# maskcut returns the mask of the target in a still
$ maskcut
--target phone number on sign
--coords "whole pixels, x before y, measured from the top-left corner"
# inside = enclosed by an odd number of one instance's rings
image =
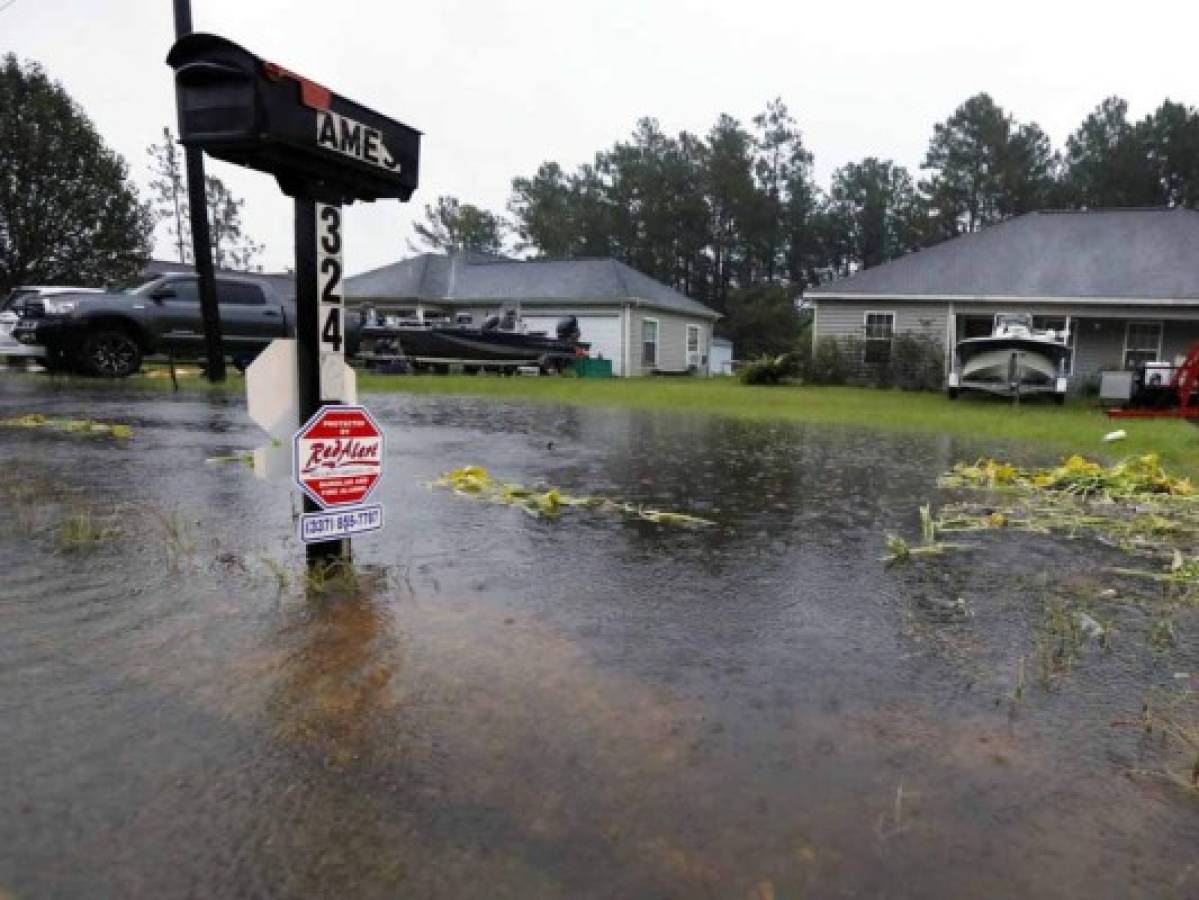
[[[336,512],[307,514],[301,517],[300,536],[304,541],[326,540],[379,529],[383,527],[383,510],[380,504]]]

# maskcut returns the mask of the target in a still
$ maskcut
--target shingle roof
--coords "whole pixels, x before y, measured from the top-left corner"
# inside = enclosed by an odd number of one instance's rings
[[[915,296],[1043,298],[1072,298],[1130,300],[1199,300],[1199,212],[1185,209],[1108,209],[1087,211],[1030,213],[806,291],[808,297],[894,297]]]
[[[474,303],[515,303],[571,306],[591,303],[637,301],[655,308],[714,319],[719,316],[714,310],[613,259],[588,259],[565,261],[523,261],[466,253],[449,256],[427,253],[345,279],[346,297],[361,300],[418,300],[452,306]]]

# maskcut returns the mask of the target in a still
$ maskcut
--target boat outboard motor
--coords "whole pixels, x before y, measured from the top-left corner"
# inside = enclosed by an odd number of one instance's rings
[[[500,325],[500,317],[494,314],[486,317],[481,326],[482,330],[487,331],[497,330]]]
[[[575,343],[579,340],[581,333],[578,323],[577,317],[573,315],[568,315],[559,319],[556,328],[556,332],[558,340],[570,343]]]

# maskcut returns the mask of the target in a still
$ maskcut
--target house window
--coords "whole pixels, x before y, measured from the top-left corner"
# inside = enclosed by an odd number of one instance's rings
[[[1160,358],[1162,341],[1162,322],[1127,322],[1126,329],[1124,355],[1124,369],[1132,369],[1147,362],[1151,362]]]
[[[642,367],[647,368],[655,368],[658,363],[658,321],[654,319],[642,319]]]
[[[700,330],[698,325],[687,325],[687,351],[690,353],[699,353],[699,338]]]
[[[869,363],[884,363],[889,360],[894,329],[895,314],[891,312],[867,312],[864,317],[865,361]]]

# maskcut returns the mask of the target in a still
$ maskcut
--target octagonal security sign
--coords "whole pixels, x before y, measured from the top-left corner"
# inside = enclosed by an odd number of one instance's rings
[[[328,405],[321,408],[294,436],[293,473],[297,485],[324,510],[357,505],[365,501],[381,478],[384,453],[384,438],[382,430],[366,409],[360,406]]]

